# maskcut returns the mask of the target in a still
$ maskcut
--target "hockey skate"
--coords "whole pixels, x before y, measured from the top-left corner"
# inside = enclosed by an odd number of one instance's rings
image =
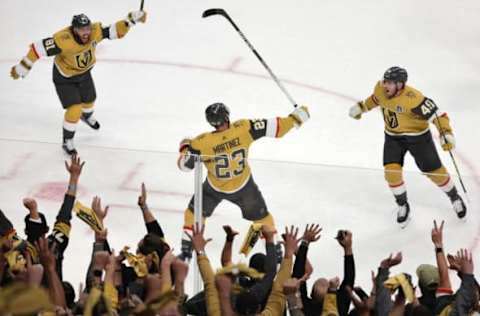
[[[456,214],[459,219],[465,219],[466,213],[467,213],[467,209],[465,204],[462,198],[458,195],[457,198],[452,201],[452,205],[454,210]]]
[[[397,223],[402,227],[400,228],[405,228],[408,224],[411,219],[410,214],[410,207],[408,203],[409,202],[406,203],[398,206],[397,211]]]
[[[64,151],[67,155],[76,155],[77,153],[77,151],[74,146],[73,139],[64,139],[63,142],[62,147]]]
[[[99,123],[95,118],[93,115],[91,115],[87,117],[86,115],[82,115],[81,120],[90,127],[95,130],[97,130],[100,128],[100,124]],[[91,112],[90,114],[92,114]]]

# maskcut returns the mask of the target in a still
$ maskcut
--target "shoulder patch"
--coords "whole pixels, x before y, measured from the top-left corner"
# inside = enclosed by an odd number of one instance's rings
[[[416,93],[412,91],[408,91],[406,94],[407,97],[411,98],[415,98],[417,97]]]
[[[245,125],[246,120],[237,120],[239,121],[235,121],[232,125],[236,128],[237,128],[241,127]]]
[[[71,36],[69,33],[66,32],[64,33],[60,36],[61,41],[62,40],[68,40],[72,37]]]

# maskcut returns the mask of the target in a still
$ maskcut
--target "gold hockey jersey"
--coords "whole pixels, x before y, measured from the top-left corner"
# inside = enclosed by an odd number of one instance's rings
[[[208,171],[207,180],[214,189],[220,192],[227,193],[232,193],[240,191],[250,178],[251,170],[248,161],[249,146],[255,141],[265,136],[270,137],[281,137],[292,129],[295,121],[292,117],[286,117],[284,118],[254,120],[239,120],[230,125],[229,129],[221,132],[211,132],[202,134],[195,138],[187,145],[180,149],[181,155],[179,162],[179,166],[182,170],[194,168],[194,160],[193,155],[201,155],[203,161]]]
[[[359,102],[363,112],[367,112],[378,106],[380,107],[384,118],[385,126],[385,132],[390,135],[403,135],[414,136],[423,134],[429,130],[429,122],[433,122],[440,131],[440,127],[446,133],[452,133],[447,113],[439,114],[437,105],[430,98],[426,97],[419,91],[410,86],[406,85],[399,95],[388,98],[384,91],[381,80],[375,86],[373,94],[363,102]]]
[[[55,33],[53,36],[31,44],[27,57],[29,61],[33,63],[42,57],[55,56],[54,63],[61,74],[65,77],[72,77],[86,72],[92,68],[96,61],[96,47],[104,38],[113,39],[122,38],[129,30],[129,25],[124,19],[110,26],[105,27],[99,22],[92,24],[92,31],[89,42],[85,44],[79,43],[75,38],[71,27],[67,27]]]

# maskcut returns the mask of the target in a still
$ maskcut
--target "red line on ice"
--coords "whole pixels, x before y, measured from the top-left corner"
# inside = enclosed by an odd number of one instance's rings
[[[457,151],[456,153],[458,158],[459,158],[468,169],[470,169],[471,173],[472,173],[474,182],[478,188],[479,190],[480,188],[480,176],[478,171],[473,163],[468,159]],[[480,245],[480,222],[479,224],[476,234],[469,248],[473,254]],[[470,194],[472,193],[470,190]]]
[[[237,57],[233,59],[231,63],[231,64],[225,69],[231,72],[235,71],[234,70],[238,65],[241,61],[242,59],[241,57]]]
[[[143,166],[143,163],[138,163],[135,167],[130,170],[123,181],[121,183],[119,186],[119,189],[123,190],[129,187],[128,186],[128,185],[133,179],[137,174],[139,169]]]
[[[128,173],[125,178],[121,183],[118,188],[119,190],[131,192],[140,192],[140,182],[137,187],[131,183],[134,179],[144,164],[142,163],[137,163]],[[167,196],[171,196],[190,197],[190,195],[184,193],[168,191],[159,190],[151,189],[147,188],[147,194],[157,194]]]
[[[157,212],[155,211],[170,213],[178,214],[179,213],[183,214],[185,210],[181,210],[169,209],[163,208],[151,207],[152,212]],[[117,204],[113,203],[115,204],[109,204],[109,207],[113,208],[130,209],[134,209],[134,210],[138,209],[138,206],[137,205],[123,204]]]
[[[173,67],[189,69],[193,69],[221,73],[227,73],[240,76],[269,80],[271,80],[270,76],[243,71],[233,70],[237,63],[235,59],[230,66],[226,68],[188,63],[174,62],[155,60],[129,59],[103,58],[99,58],[98,61],[108,63],[126,63],[150,65]],[[339,92],[314,85],[294,80],[283,78],[279,78],[285,83],[295,86],[334,96],[350,102],[355,102],[359,99]],[[0,63],[14,63],[18,61],[15,59],[0,59]],[[40,59],[39,62],[52,62],[46,59]]]
[[[15,160],[14,164],[10,170],[8,171],[6,175],[2,176],[0,176],[0,180],[10,180],[16,177],[20,169],[26,162],[28,160],[33,156],[33,153],[26,153]]]

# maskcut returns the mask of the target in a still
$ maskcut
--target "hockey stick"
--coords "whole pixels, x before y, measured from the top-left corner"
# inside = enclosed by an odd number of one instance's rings
[[[467,191],[462,178],[457,164],[451,149],[448,150],[448,151],[453,163],[455,169],[457,174],[463,191],[468,201],[470,202],[467,192]],[[437,113],[435,111],[435,115],[438,125],[440,134],[446,144],[448,144],[445,133],[440,123],[439,117]]]
[[[141,0],[140,9],[140,11],[143,11],[144,5],[144,0]]]
[[[202,17],[205,18],[215,15],[220,15],[226,18],[231,24],[257,58],[259,60],[275,82],[294,107],[297,107],[297,104],[289,93],[261,56],[239,28],[224,9],[218,8],[213,9],[209,9],[203,12]]]

